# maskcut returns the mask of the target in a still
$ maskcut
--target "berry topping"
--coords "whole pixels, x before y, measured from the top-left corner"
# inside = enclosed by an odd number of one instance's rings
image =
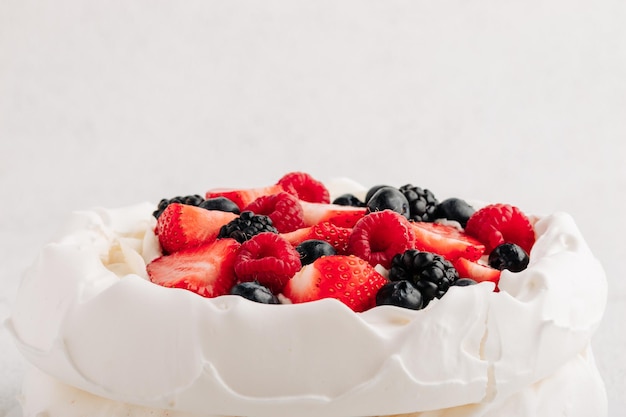
[[[457,221],[464,229],[468,220],[475,211],[475,209],[464,200],[457,198],[449,198],[439,203],[436,207],[434,215],[436,219],[445,219]]]
[[[267,287],[274,293],[279,293],[287,282],[301,267],[300,256],[293,246],[280,235],[268,232],[264,232],[256,235],[243,242],[236,258],[235,267],[235,273],[240,282],[255,281]]]
[[[441,256],[433,253],[413,250],[408,250],[401,254],[394,256],[388,278],[392,281],[408,280],[419,290],[423,297],[424,305],[427,305],[433,298],[441,298],[459,277],[457,271],[451,263]]]
[[[391,187],[381,187],[367,200],[367,207],[369,212],[373,212],[382,211],[388,209],[403,215],[405,218],[409,218],[410,213],[409,210],[409,203],[402,192],[395,188]]]
[[[197,195],[179,196],[169,199],[162,199],[159,203],[157,209],[153,212],[153,216],[158,219],[162,213],[169,205],[173,203],[177,203],[194,206],[199,206],[204,200],[201,196],[196,194]]]
[[[292,172],[283,176],[277,183],[286,191],[296,196],[301,200],[316,203],[329,203],[330,201],[329,193],[325,186],[320,182],[316,180],[307,173],[299,172]]]
[[[305,226],[312,226],[324,222],[329,222],[341,227],[351,228],[362,218],[366,215],[367,209],[364,207],[357,207],[317,203],[312,203],[300,201],[304,212],[304,220]]]
[[[255,200],[244,208],[244,211],[250,211],[256,214],[268,216],[271,220],[274,227],[281,233],[287,233],[298,229],[304,227],[303,216],[303,209],[297,198],[286,192],[260,197]]]
[[[302,303],[327,298],[334,298],[342,302],[356,312],[364,311],[375,306],[375,296],[379,289],[386,283],[387,279],[378,273],[373,267],[363,260],[354,256],[333,255],[319,258],[311,264],[304,266],[284,287],[283,294],[294,303]]]
[[[408,220],[399,213],[389,210],[374,212],[361,219],[354,227],[348,245],[348,252],[365,260],[373,266],[379,264],[386,268],[390,267],[392,259],[395,255],[413,247],[413,242],[415,237],[410,224]]]
[[[352,194],[347,193],[349,194],[343,194],[336,198],[332,201],[332,204],[347,206],[358,207],[365,207],[365,203],[362,202],[359,198]]]
[[[410,210],[410,214],[409,218],[412,220],[419,221],[430,222],[435,220],[435,211],[438,201],[431,191],[414,186],[410,184],[406,184],[398,189],[406,198],[408,202]]]
[[[489,254],[488,261],[490,267],[500,270],[506,269],[512,272],[519,272],[523,270],[528,266],[529,260],[528,254],[518,245],[511,243],[504,243],[498,246]]]
[[[237,217],[237,214],[219,211],[210,211],[194,206],[177,203],[171,203],[158,218],[156,228],[156,233],[162,248],[165,253],[172,253],[183,249],[192,247],[211,242],[216,239],[221,227]]]
[[[252,301],[264,304],[280,304],[278,298],[266,287],[257,282],[251,281],[253,282],[244,282],[234,285],[230,291],[230,295],[238,295]]]
[[[454,286],[459,286],[461,287],[473,285],[477,284],[477,282],[472,279],[468,278],[459,278],[454,284]]]
[[[481,242],[459,230],[452,226],[437,223],[419,222],[411,222],[412,229],[416,237],[414,245],[416,249],[423,251],[436,253],[451,261],[461,256],[471,260],[477,260],[483,255],[485,248]]]
[[[401,281],[389,282],[380,288],[376,296],[376,305],[391,305],[409,309],[418,310],[423,307],[423,297],[419,290],[410,282],[406,280],[399,280]]]
[[[492,204],[480,209],[472,215],[468,221],[465,229],[466,233],[480,240],[486,247],[486,251],[490,252],[497,246],[503,243],[514,243],[518,245],[525,251],[529,253],[535,241],[535,235],[533,227],[530,221],[524,213],[517,207],[506,204]]]
[[[232,239],[215,240],[208,244],[184,250],[157,258],[146,266],[149,277],[152,282],[166,287],[187,289],[205,297],[214,297],[227,294],[235,283],[234,266],[235,258],[240,244]]]
[[[317,259],[323,256],[327,256],[336,255],[337,253],[333,246],[329,243],[323,240],[312,239],[310,240],[306,240],[299,244],[296,249],[300,255],[301,264],[304,266],[309,264],[313,262]]]
[[[498,291],[498,283],[500,278],[501,272],[500,270],[492,268],[489,266],[474,262],[464,258],[459,258],[453,262],[454,266],[457,270],[460,278],[469,278],[476,282],[490,281],[495,283],[496,287],[495,291]]]
[[[316,225],[300,229],[283,235],[294,247],[305,241],[313,239],[318,240],[322,240],[329,243],[335,250],[339,254],[347,254],[349,238],[352,233],[352,228],[344,228],[333,224],[329,222],[323,222]]]
[[[228,223],[221,227],[219,231],[218,238],[233,238],[241,243],[260,233],[264,232],[279,233],[273,225],[269,217],[262,215],[255,215],[253,212],[245,211]]]
[[[280,185],[273,185],[271,186],[247,189],[216,189],[207,191],[205,197],[207,200],[216,197],[225,197],[233,201],[243,212],[243,208],[256,199],[262,196],[275,194],[280,192],[285,191]]]
[[[368,203],[371,198],[379,189],[387,187],[391,188],[395,188],[393,187],[388,185],[384,185],[380,184],[382,185],[376,185],[370,188],[367,192],[364,200],[366,204]]]
[[[200,203],[199,207],[209,210],[215,210],[227,212],[231,212],[236,214],[240,214],[240,210],[238,206],[231,200],[225,197],[221,196],[208,199]]]

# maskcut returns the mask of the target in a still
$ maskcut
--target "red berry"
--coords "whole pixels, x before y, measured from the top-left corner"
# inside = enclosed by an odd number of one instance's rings
[[[289,280],[301,267],[300,255],[289,242],[279,235],[268,232],[263,232],[244,242],[240,249],[235,262],[235,273],[240,282],[256,281],[267,287],[275,294],[281,293],[283,287]]]
[[[489,281],[495,283],[496,285],[495,291],[498,291],[498,284],[500,279],[501,271],[486,265],[480,264],[464,258],[458,258],[452,263],[459,275],[459,278],[470,278],[477,282]]]
[[[367,214],[367,208],[363,207],[344,206],[333,204],[311,203],[300,201],[304,212],[304,222],[306,226],[312,226],[324,222],[329,222],[338,226],[343,227],[351,228],[362,218]]]
[[[284,287],[283,294],[294,303],[300,303],[313,301],[325,298],[334,298],[342,302],[356,312],[362,312],[375,306],[375,297],[377,292],[388,280],[377,272],[373,267],[363,260],[355,256],[332,255],[319,258],[312,263],[303,267]]]
[[[265,215],[271,219],[274,226],[280,233],[287,233],[298,229],[304,227],[303,216],[303,210],[297,198],[286,192],[280,192],[280,193],[267,196],[261,196],[245,207],[242,211],[251,211],[256,214]]]
[[[238,216],[234,213],[212,210],[208,210],[194,206],[176,203],[172,203],[164,210],[157,220],[156,233],[162,248],[166,253],[170,253],[212,242],[216,239],[221,227]]]
[[[296,196],[301,200],[309,202],[326,203],[330,203],[330,198],[329,193],[325,186],[320,181],[316,180],[308,174],[303,172],[293,172],[286,174],[278,181],[278,185],[282,186],[284,190]]]
[[[242,212],[245,206],[246,206],[256,199],[262,196],[275,194],[280,192],[285,191],[280,185],[271,185],[273,186],[245,189],[214,189],[206,192],[205,197],[207,199],[218,197],[226,197],[235,203]]]
[[[413,248],[415,237],[409,222],[405,217],[396,212],[389,210],[384,210],[377,212],[373,212],[364,217],[354,226],[353,231],[350,237],[348,247],[348,252],[365,260],[373,266],[379,264],[388,269],[390,268],[392,259],[396,254],[403,253],[405,250]]]
[[[347,254],[349,238],[352,233],[352,229],[337,226],[329,222],[323,222],[314,226],[306,227],[283,235],[294,247],[307,240],[313,239],[326,241],[332,246],[338,254]]]
[[[241,244],[233,239],[220,239],[208,244],[179,251],[175,253],[157,258],[146,266],[150,281],[165,287],[186,289],[205,297],[214,297],[227,294],[235,283],[234,265],[236,254]]]
[[[460,257],[464,257],[471,260],[477,260],[482,256],[485,250],[485,246],[476,239],[457,229],[451,226],[436,223],[424,222],[412,222],[411,224],[415,237],[415,248],[422,251],[437,253],[451,262]]]
[[[529,253],[535,241],[535,233],[532,224],[526,215],[517,207],[506,204],[491,204],[475,212],[468,221],[465,229],[466,233],[476,238],[480,241],[485,244],[487,253],[491,252],[494,248],[503,243],[514,243],[518,245],[528,253]]]

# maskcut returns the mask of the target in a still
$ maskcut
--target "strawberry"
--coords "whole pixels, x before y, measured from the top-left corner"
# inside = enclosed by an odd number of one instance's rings
[[[356,312],[364,311],[375,306],[375,297],[377,292],[388,280],[376,271],[373,267],[363,260],[355,256],[334,255],[318,258],[312,263],[305,266],[289,280],[282,293],[294,303],[302,303],[327,298],[334,298],[342,302]]]
[[[458,273],[460,278],[470,278],[477,282],[490,281],[495,283],[496,287],[495,291],[498,291],[498,283],[501,275],[501,271],[479,263],[461,257],[456,259],[453,264]]]
[[[286,174],[276,183],[281,186],[284,190],[292,194],[301,200],[309,202],[320,203],[330,203],[330,199],[329,192],[323,184],[308,174],[303,172],[293,172]]]
[[[282,192],[275,194],[266,196],[262,196],[256,199],[245,207],[242,211],[251,211],[257,214],[269,216],[275,228],[281,233],[287,233],[298,229],[304,227],[303,216],[303,209],[298,199],[292,195],[286,192]]]
[[[365,216],[367,212],[367,208],[363,207],[344,206],[335,204],[312,203],[304,201],[301,202],[304,214],[304,222],[305,226],[312,226],[324,222],[329,222],[337,226],[349,228],[353,227],[359,220]]]
[[[465,229],[466,233],[476,238],[485,244],[487,253],[491,252],[494,248],[503,243],[513,243],[518,245],[528,253],[529,253],[535,241],[535,233],[532,224],[526,215],[517,207],[506,204],[493,204],[484,207],[475,212],[469,219]]]
[[[397,254],[403,253],[405,250],[413,248],[413,244],[415,237],[409,221],[405,217],[398,213],[388,209],[383,211],[373,212],[364,217],[354,226],[353,231],[350,237],[348,247],[348,252],[365,260],[373,266],[379,264],[388,269],[390,268],[393,257]]]
[[[204,245],[190,248],[157,258],[147,265],[147,270],[150,280],[154,283],[165,287],[186,289],[205,297],[214,297],[227,294],[235,283],[234,264],[236,255],[240,245],[235,239],[220,239]]]
[[[221,196],[229,199],[237,205],[242,212],[243,208],[261,196],[276,194],[280,192],[285,191],[281,185],[273,185],[271,186],[246,189],[214,189],[206,192],[205,198],[208,199]]]
[[[338,254],[347,254],[348,244],[349,238],[352,232],[352,228],[346,228],[337,226],[329,222],[323,222],[313,226],[305,227],[289,233],[281,235],[295,247],[306,240],[316,239],[325,241],[332,245],[335,250]]]
[[[485,248],[481,242],[452,226],[437,223],[423,222],[412,222],[411,224],[415,237],[414,247],[422,251],[436,253],[444,257],[451,262],[460,257],[464,257],[470,260],[477,260],[483,255]]]
[[[256,281],[270,289],[274,294],[278,294],[290,278],[301,268],[300,255],[290,243],[278,234],[267,232],[263,232],[244,242],[238,252],[235,264],[235,273],[240,282]]]
[[[173,253],[188,248],[208,243],[216,239],[221,227],[238,216],[234,213],[211,210],[209,210],[189,205],[177,203],[172,203],[162,212],[157,221],[156,232],[161,246],[165,253]]]

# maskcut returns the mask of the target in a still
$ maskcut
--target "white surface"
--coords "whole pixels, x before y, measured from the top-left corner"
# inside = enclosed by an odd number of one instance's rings
[[[594,351],[609,392],[609,417],[621,417],[626,411],[626,360],[623,354],[626,336],[620,321],[626,311],[624,220],[626,177],[626,4],[621,1],[553,1],[499,2],[427,1],[303,2],[158,2],[45,2],[0,0],[0,209],[0,321],[8,315],[20,276],[71,209],[100,205],[112,207],[225,185],[265,185],[291,169],[305,170],[322,179],[346,174],[365,184],[410,182],[432,189],[440,199],[453,195],[517,204],[525,210],[544,213],[559,210],[571,212],[607,272],[610,289],[607,315],[595,338]],[[24,366],[4,329],[0,329],[0,417],[13,408]]]

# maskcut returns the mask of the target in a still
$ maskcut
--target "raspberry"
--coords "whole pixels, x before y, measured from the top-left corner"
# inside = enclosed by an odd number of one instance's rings
[[[282,186],[284,190],[304,201],[316,203],[330,203],[330,198],[329,193],[325,186],[320,182],[316,180],[308,174],[303,172],[292,172],[285,175],[278,181],[278,185]]]
[[[371,213],[364,217],[354,226],[353,231],[350,237],[348,247],[348,252],[365,260],[373,266],[379,264],[388,269],[390,267],[393,256],[406,250],[412,248],[413,242],[415,238],[412,228],[408,220],[400,214],[390,210],[385,210]]]
[[[235,274],[240,282],[256,281],[270,289],[274,294],[278,294],[293,275],[301,269],[300,256],[293,246],[281,236],[270,232],[263,232],[244,242],[241,246],[235,260]]]
[[[467,234],[471,235],[483,243],[486,247],[486,253],[491,252],[494,248],[503,243],[514,243],[518,245],[528,253],[529,253],[535,241],[535,233],[532,225],[526,215],[517,207],[506,204],[493,204],[484,207],[473,214],[469,219],[465,230]]]
[[[266,196],[262,196],[256,199],[245,207],[243,211],[251,211],[259,215],[266,215],[271,219],[274,226],[280,233],[287,233],[298,229],[304,226],[303,217],[303,210],[297,198],[285,191],[280,193]]]

